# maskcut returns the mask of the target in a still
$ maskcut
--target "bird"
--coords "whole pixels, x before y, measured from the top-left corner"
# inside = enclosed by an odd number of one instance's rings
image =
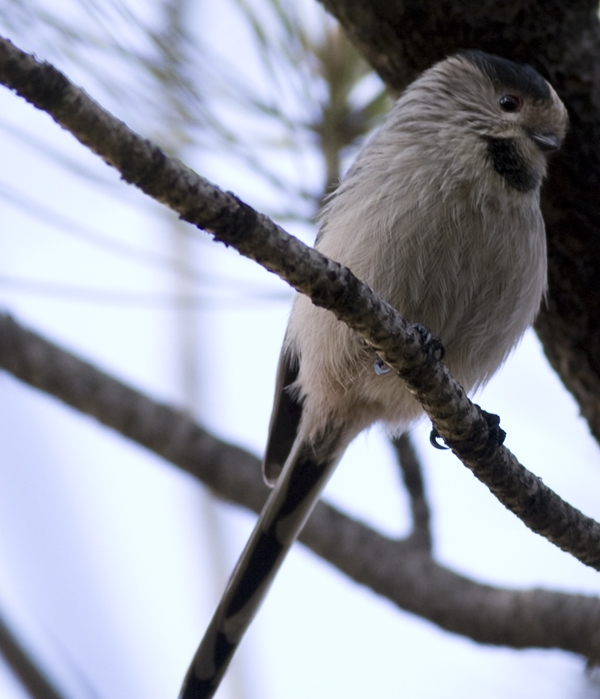
[[[533,67],[472,49],[459,51],[428,68],[402,92],[379,130],[367,143],[323,209],[315,249],[347,267],[407,319],[426,327],[443,344],[445,365],[468,393],[482,387],[511,353],[538,312],[548,284],[545,227],[540,208],[540,188],[547,171],[548,156],[560,148],[568,128],[568,113],[554,89]],[[308,297],[298,294],[293,305],[279,361],[273,408],[263,466],[265,481],[274,486],[192,662],[182,688],[181,699],[207,699],[213,696],[237,647],[267,593],[273,579],[349,443],[371,424],[381,421],[392,434],[403,433],[423,415],[423,409],[396,375],[357,334],[327,310],[313,305]]]

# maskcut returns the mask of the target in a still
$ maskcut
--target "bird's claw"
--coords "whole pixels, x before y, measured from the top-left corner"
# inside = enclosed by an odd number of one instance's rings
[[[416,322],[414,326],[419,334],[426,349],[435,354],[440,361],[445,357],[445,348],[441,341],[425,326]]]
[[[433,427],[430,433],[429,441],[431,445],[435,448],[439,450],[445,450],[450,449],[445,444],[441,444],[438,440],[443,438],[441,436],[435,427]]]
[[[479,409],[487,424],[488,428],[488,439],[495,442],[499,445],[503,444],[506,437],[506,433],[500,426],[500,416],[485,411],[480,408]],[[441,450],[447,450],[449,447],[439,442],[442,438],[437,429],[433,427],[430,433],[429,442],[435,448]]]
[[[506,437],[506,433],[500,426],[500,418],[498,415],[486,412],[480,408],[481,413],[486,421],[489,432],[489,439],[498,443],[498,445],[502,445]]]

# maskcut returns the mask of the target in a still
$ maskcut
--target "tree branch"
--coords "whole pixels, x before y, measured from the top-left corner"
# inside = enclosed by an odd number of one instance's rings
[[[388,598],[401,608],[427,619],[449,631],[469,637],[481,643],[522,647],[560,648],[595,660],[600,659],[600,598],[537,589],[511,590],[484,585],[468,579],[435,562],[412,537],[399,541],[387,538],[325,504],[319,503],[299,538],[302,542],[357,582]],[[259,460],[244,450],[216,439],[191,420],[186,413],[158,403],[19,325],[8,315],[0,314],[0,366],[28,384],[49,394],[142,445],[203,482],[218,495],[259,513],[269,492],[262,479]]]
[[[438,432],[459,458],[491,491],[501,502],[530,528],[585,564],[600,570],[600,525],[564,501],[533,474],[526,470],[508,450],[491,437],[485,414],[469,400],[461,387],[435,355],[435,345],[424,340],[418,327],[408,322],[347,269],[305,245],[231,194],[224,192],[174,159],[168,157],[156,146],[139,136],[104,110],[48,63],[41,63],[5,39],[0,39],[0,81],[36,106],[46,111],[81,142],[122,173],[124,179],[175,211],[186,221],[213,233],[215,239],[231,246],[279,276],[318,305],[328,309],[362,336],[386,363],[396,371],[425,410]]]
[[[413,530],[409,538],[424,551],[431,552],[432,540],[430,525],[430,511],[426,496],[421,466],[408,432],[399,437],[391,440],[397,456],[405,487],[410,499],[413,524]]]

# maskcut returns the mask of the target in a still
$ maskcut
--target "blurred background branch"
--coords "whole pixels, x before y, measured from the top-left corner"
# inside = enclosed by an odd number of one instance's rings
[[[432,557],[427,508],[418,459],[405,435],[395,443],[406,485],[411,497],[414,526],[408,537],[392,540],[323,503],[319,504],[299,539],[360,583],[387,597],[402,608],[423,616],[446,629],[469,637],[482,643],[503,644],[515,647],[559,647],[595,660],[600,654],[597,635],[585,630],[597,627],[600,620],[600,598],[542,590],[514,590],[480,584],[436,563]],[[218,495],[260,513],[269,491],[262,479],[259,460],[244,450],[215,438],[182,412],[158,403],[19,325],[12,317],[0,315],[0,366],[34,387],[44,391],[149,449],[206,484]]]

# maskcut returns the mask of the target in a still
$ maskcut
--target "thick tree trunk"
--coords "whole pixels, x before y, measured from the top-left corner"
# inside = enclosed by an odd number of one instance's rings
[[[322,0],[325,7],[338,18],[349,35],[393,91],[398,92],[421,71],[446,55],[462,48],[476,48],[533,65],[550,80],[567,106],[571,119],[570,134],[561,152],[554,160],[543,194],[543,208],[547,226],[549,249],[549,293],[535,326],[548,358],[567,388],[576,398],[594,436],[600,441],[600,23],[598,19],[598,2],[593,0],[406,0]]]

